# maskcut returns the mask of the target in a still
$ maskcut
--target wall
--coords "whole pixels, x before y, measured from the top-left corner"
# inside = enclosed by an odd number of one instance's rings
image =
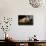
[[[10,31],[7,32],[11,35],[12,35],[11,38],[13,36],[15,40],[16,37],[16,40],[26,40],[30,38],[28,37],[32,37],[35,33],[37,35],[37,39],[42,40],[46,39],[45,36],[46,32],[45,34],[46,27],[45,29],[46,25],[45,27],[45,20],[46,12],[45,14],[46,10],[45,6],[39,8],[35,8],[31,7],[28,0],[0,0],[0,20],[2,16],[3,18],[4,16],[8,17],[12,17],[13,18],[12,22],[13,20],[12,25]],[[32,26],[19,26],[18,23],[18,15],[33,15],[34,23],[34,25]],[[5,38],[1,36],[0,36],[0,39],[4,38],[3,39]],[[0,33],[1,31],[0,35],[3,35],[1,34],[2,32],[1,30]]]

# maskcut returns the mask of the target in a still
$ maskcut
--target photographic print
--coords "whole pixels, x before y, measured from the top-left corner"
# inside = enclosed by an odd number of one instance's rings
[[[18,25],[33,25],[33,15],[18,15]]]

